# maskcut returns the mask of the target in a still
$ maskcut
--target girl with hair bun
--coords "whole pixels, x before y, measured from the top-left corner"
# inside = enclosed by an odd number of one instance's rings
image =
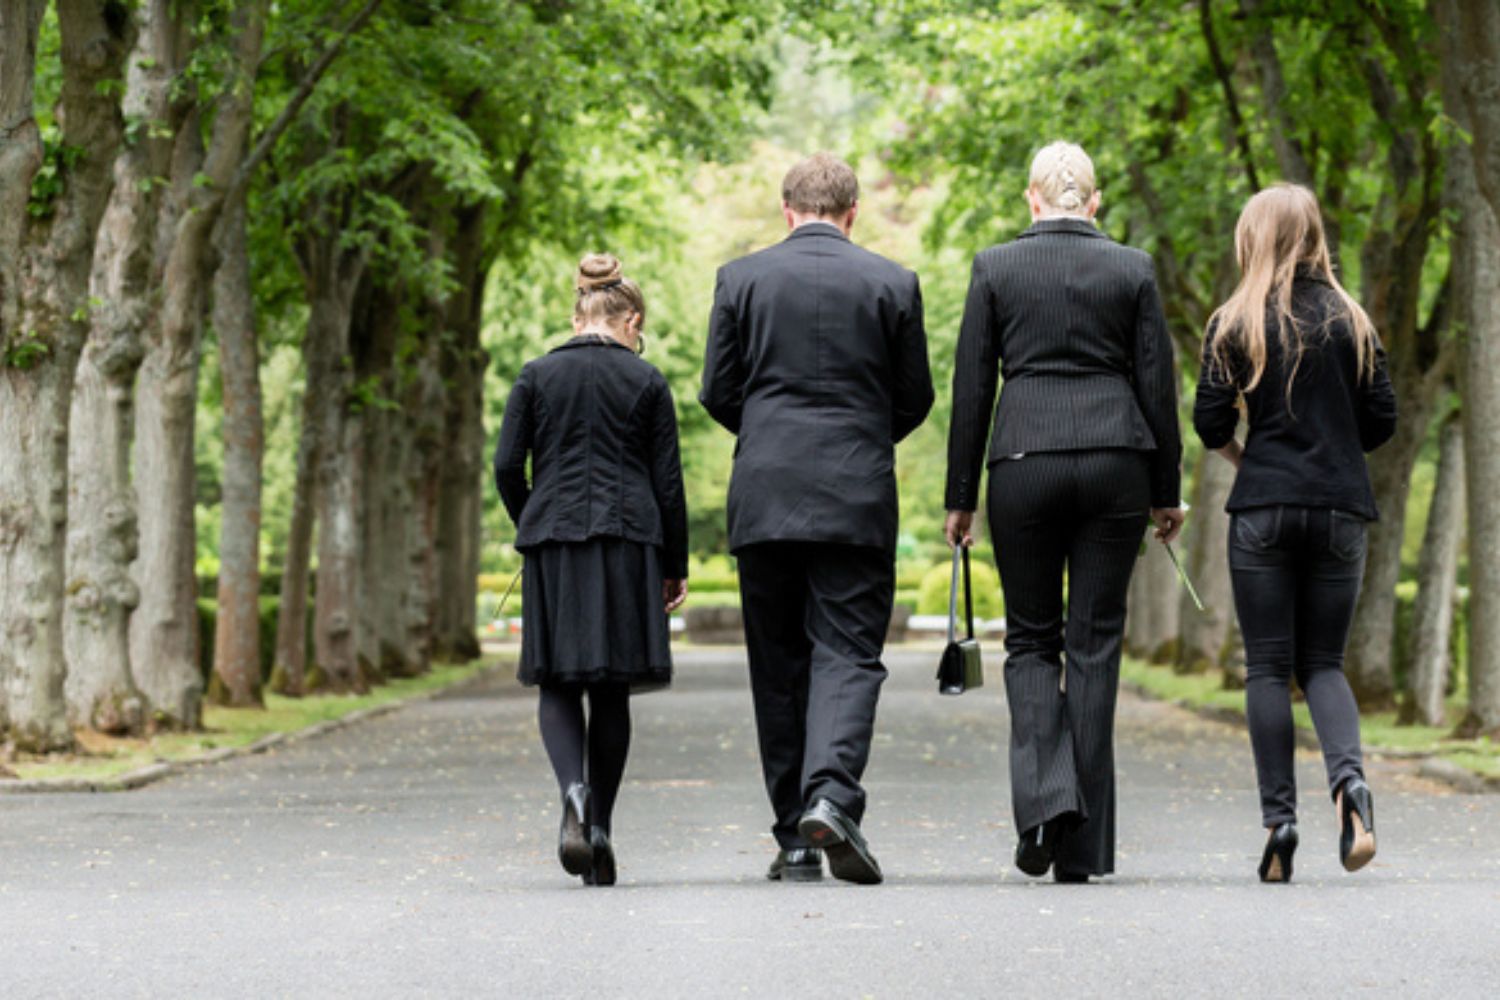
[[[574,337],[521,369],[508,398],[494,464],[497,485],[508,514],[517,526],[516,547],[524,554],[521,683],[539,688],[539,727],[563,798],[558,857],[564,869],[591,885],[612,885],[617,880],[610,825],[631,739],[630,693],[667,686],[672,676],[668,615],[687,595],[687,520],[673,398],[664,376],[640,357],[646,308],[643,293],[612,254],[589,254],[581,260],[575,276]]]

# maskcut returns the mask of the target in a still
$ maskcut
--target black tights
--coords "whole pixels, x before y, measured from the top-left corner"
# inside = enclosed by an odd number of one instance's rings
[[[587,821],[609,832],[614,805],[623,775],[631,737],[631,724],[628,684],[607,684],[540,686],[538,717],[542,738],[560,788],[564,793],[571,784],[586,781],[590,785],[592,814]],[[587,691],[590,712],[586,722],[582,698]]]

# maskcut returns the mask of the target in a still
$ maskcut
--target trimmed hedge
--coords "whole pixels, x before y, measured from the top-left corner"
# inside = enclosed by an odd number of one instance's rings
[[[998,573],[991,563],[971,556],[972,590],[975,617],[979,619],[994,619],[1004,615],[1004,604]],[[917,597],[916,612],[925,615],[944,615],[948,614],[952,567],[951,561],[945,560],[933,565],[923,574]]]

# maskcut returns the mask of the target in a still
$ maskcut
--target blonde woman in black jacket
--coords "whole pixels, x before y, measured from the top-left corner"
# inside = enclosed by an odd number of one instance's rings
[[[1378,516],[1364,455],[1389,439],[1396,428],[1396,402],[1377,335],[1370,321],[1333,273],[1316,198],[1304,187],[1282,183],[1251,197],[1236,227],[1236,251],[1243,278],[1231,298],[1212,316],[1205,342],[1193,423],[1206,448],[1218,450],[1239,469],[1226,508],[1231,515],[1229,558],[1236,608],[1246,649],[1246,708],[1259,785],[1263,824],[1269,832],[1258,874],[1263,882],[1289,882],[1298,839],[1290,682],[1295,676],[1315,723],[1340,824],[1340,858],[1346,870],[1358,870],[1376,854],[1372,795],[1364,777],[1357,706],[1343,671],[1344,649],[1360,588],[1366,553],[1366,523]],[[1243,449],[1234,437],[1242,405],[1250,427]]]
[[[668,613],[682,603],[687,593],[687,523],[674,403],[665,377],[638,356],[646,307],[642,293],[611,254],[585,256],[578,269],[573,339],[522,367],[507,402],[494,468],[498,490],[517,529],[516,546],[524,554],[521,682],[539,687],[539,726],[564,799],[558,856],[564,869],[589,884],[610,885],[617,879],[610,835],[612,812],[626,762],[631,732],[629,693],[667,685],[671,677]]]

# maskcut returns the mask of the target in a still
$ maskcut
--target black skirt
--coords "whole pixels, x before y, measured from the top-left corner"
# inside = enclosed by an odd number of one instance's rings
[[[617,538],[597,538],[577,543],[548,542],[526,552],[523,579],[522,652],[518,678],[525,685],[583,685],[601,683],[626,683],[636,692],[667,686],[672,676],[669,623],[663,604],[663,573],[657,547]]]

